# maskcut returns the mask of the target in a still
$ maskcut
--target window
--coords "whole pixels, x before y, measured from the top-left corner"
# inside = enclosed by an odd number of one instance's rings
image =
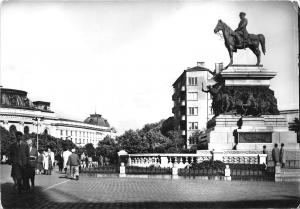
[[[63,133],[63,130],[60,130],[60,134],[62,137]]]
[[[197,130],[198,128],[198,122],[189,122],[189,130]]]
[[[193,86],[197,85],[198,81],[197,83],[197,77],[189,77],[188,80],[188,85],[192,85]]]
[[[71,131],[71,136],[73,136],[73,131]]]
[[[74,131],[76,138],[77,136],[77,131]]]
[[[198,107],[189,107],[189,115],[198,115]]]
[[[188,100],[198,100],[198,92],[188,92],[187,99]]]

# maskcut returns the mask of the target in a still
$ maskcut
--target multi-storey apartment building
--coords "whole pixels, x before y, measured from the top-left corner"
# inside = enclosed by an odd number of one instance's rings
[[[191,134],[198,130],[200,131],[205,129],[207,121],[214,115],[211,109],[211,102],[210,95],[202,91],[202,84],[206,88],[208,79],[210,78],[210,75],[202,62],[195,67],[184,70],[182,74],[177,78],[173,85],[174,93],[172,97],[174,104],[172,111],[177,125],[177,129],[182,131],[182,135],[186,141],[186,147],[189,148],[197,142],[190,139]]]

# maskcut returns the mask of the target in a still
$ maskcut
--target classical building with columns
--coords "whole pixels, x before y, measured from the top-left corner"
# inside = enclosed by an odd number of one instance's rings
[[[105,136],[116,137],[116,132],[110,125],[106,119],[99,114],[92,114],[83,121],[79,121],[70,119],[62,118],[56,115],[54,111],[51,110],[50,106],[50,102],[40,101],[36,101],[32,102],[28,99],[26,91],[11,89],[1,88],[0,105],[0,125],[8,130],[15,129],[24,133],[40,133],[38,134],[46,133],[58,138],[71,140],[78,146],[83,146],[88,143],[92,143],[96,147],[98,146],[98,142],[104,139]]]

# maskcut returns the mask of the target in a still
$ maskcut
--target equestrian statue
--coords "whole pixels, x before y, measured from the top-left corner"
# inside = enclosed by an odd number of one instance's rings
[[[231,65],[233,64],[233,52],[237,52],[237,49],[244,49],[248,48],[255,54],[257,58],[257,62],[256,65],[260,65],[261,56],[261,52],[259,48],[259,44],[261,45],[262,51],[264,55],[266,51],[265,46],[265,38],[263,34],[249,34],[246,29],[248,22],[249,21],[245,18],[246,14],[242,11],[239,15],[241,19],[237,29],[233,31],[228,25],[221,20],[219,20],[214,30],[215,34],[222,30],[222,34],[224,38],[225,44],[226,47],[229,53],[230,59],[230,63],[224,68],[226,69]]]

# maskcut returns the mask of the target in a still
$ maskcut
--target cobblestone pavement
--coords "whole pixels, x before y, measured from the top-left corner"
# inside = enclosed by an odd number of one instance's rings
[[[63,175],[54,172],[52,176],[40,175],[36,176],[36,188],[34,193],[26,193],[19,195],[12,189],[12,181],[10,177],[10,166],[6,165],[1,165],[1,200],[4,208],[61,208],[65,209],[70,208],[74,209],[81,208],[136,208],[140,209],[145,208],[245,208],[249,207],[254,208],[296,208],[300,203],[299,193],[300,189],[299,183],[283,182],[278,183],[273,182],[237,181],[184,180],[148,179],[124,178],[93,178],[85,176],[81,177],[79,181],[71,180],[64,178],[58,178]]]

